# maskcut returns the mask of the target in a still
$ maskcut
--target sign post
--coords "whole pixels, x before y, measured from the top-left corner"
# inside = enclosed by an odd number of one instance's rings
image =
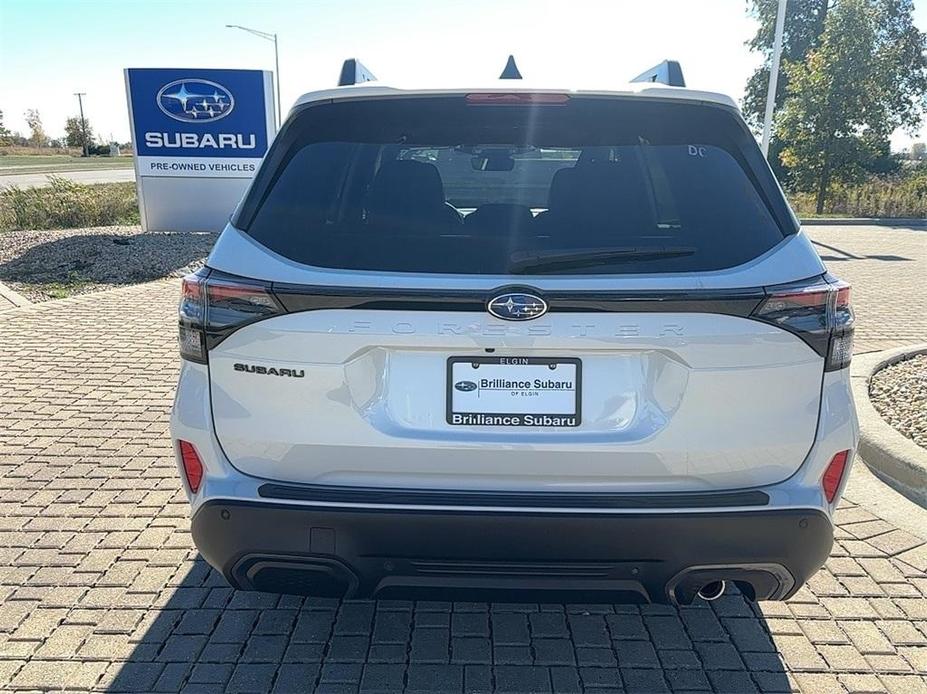
[[[142,225],[145,230],[222,230],[251,181],[275,133],[274,102],[271,71],[255,70],[141,68],[125,70],[128,103],[135,153],[135,168]]]

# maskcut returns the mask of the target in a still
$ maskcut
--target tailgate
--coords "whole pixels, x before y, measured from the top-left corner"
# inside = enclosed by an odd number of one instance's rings
[[[765,323],[736,316],[704,313],[552,313],[529,323],[508,323],[480,313],[451,311],[317,310],[281,315],[239,329],[210,351],[211,397],[217,436],[231,463],[246,474],[279,481],[392,487],[543,490],[567,489],[692,491],[765,485],[787,478],[800,466],[814,440],[824,361],[797,336]],[[517,424],[475,418],[453,419],[456,413],[520,415]],[[530,413],[556,416],[558,421],[523,418]]]

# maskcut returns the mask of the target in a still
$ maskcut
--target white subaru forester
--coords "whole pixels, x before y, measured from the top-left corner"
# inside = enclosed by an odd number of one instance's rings
[[[329,596],[471,596],[546,600],[580,591],[583,602],[629,600],[680,603],[719,596],[728,582],[753,599],[785,599],[826,561],[832,542],[832,516],[854,456],[858,434],[849,381],[853,318],[847,285],[829,275],[799,225],[733,101],[721,95],[642,81],[616,90],[537,89],[504,80],[487,89],[401,90],[370,83],[307,94],[293,109],[203,270],[184,279],[180,313],[181,372],[171,426],[179,467],[192,503],[192,533],[201,554],[237,588]]]

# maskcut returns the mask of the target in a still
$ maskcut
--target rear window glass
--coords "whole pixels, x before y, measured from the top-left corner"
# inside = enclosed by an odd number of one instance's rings
[[[739,265],[765,252],[784,237],[774,213],[782,198],[767,173],[748,160],[759,155],[755,144],[730,113],[713,107],[623,99],[574,98],[563,104],[475,105],[460,97],[349,101],[307,108],[280,134],[235,222],[261,244],[296,262],[329,268],[422,273],[502,274],[598,274],[708,271]]]

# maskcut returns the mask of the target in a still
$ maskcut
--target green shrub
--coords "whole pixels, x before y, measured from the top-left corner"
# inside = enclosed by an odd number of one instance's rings
[[[49,176],[50,185],[43,187],[20,188],[15,186],[0,192],[0,230],[71,228],[125,224],[138,224],[140,220],[135,185],[131,183],[116,183],[92,185],[84,185],[61,177]]]
[[[825,201],[824,215],[859,217],[907,218],[927,218],[927,170],[922,167],[914,171],[901,175],[871,179],[858,185],[836,184],[831,186]],[[815,211],[815,194],[808,192],[792,192],[788,196],[793,208],[799,216],[812,216]]]

